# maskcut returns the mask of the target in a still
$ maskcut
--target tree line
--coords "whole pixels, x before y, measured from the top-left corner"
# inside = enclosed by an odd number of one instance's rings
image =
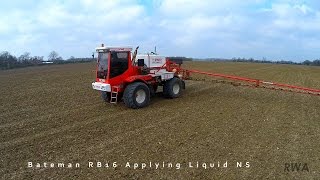
[[[67,59],[64,59],[55,51],[50,52],[48,56],[48,61],[44,61],[44,56],[33,56],[28,52],[23,53],[23,54],[18,57],[15,56],[11,54],[7,51],[4,51],[0,53],[0,69],[10,69],[24,67],[32,66],[43,65],[50,63],[55,64],[78,63],[85,62],[89,62],[95,60],[92,58],[76,58],[73,56]],[[314,61],[308,60],[301,62],[286,61],[284,60],[276,61],[266,60],[266,57],[261,60],[256,60],[252,58],[247,59],[245,58],[220,59],[215,58],[208,58],[202,60],[209,61],[225,61],[240,62],[261,63],[284,64],[308,65],[311,66],[320,66],[320,59],[312,60]],[[173,57],[171,58],[179,58],[183,60],[181,61],[190,61],[195,60],[195,59],[183,57]]]
[[[44,61],[44,56],[33,56],[28,52],[23,53],[23,54],[18,57],[15,56],[11,54],[7,51],[4,51],[0,53],[0,69],[9,69],[25,67],[32,66],[44,65],[50,63],[54,64],[58,64],[75,63],[88,62],[94,60],[91,58],[76,58],[72,56],[68,59],[64,59],[55,51],[50,52],[48,56],[48,61]]]
[[[247,59],[245,58],[232,58],[232,60],[230,61],[237,62],[243,62],[260,63],[264,63],[281,64],[289,64],[302,65],[319,66],[320,66],[320,59],[312,60],[314,61],[308,60],[306,60],[302,62],[297,62],[282,60],[276,61],[266,60],[266,58],[264,58],[261,60],[256,60],[252,58]]]

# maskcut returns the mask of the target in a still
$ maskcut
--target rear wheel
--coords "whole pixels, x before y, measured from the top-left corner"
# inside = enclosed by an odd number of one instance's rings
[[[182,82],[179,78],[175,77],[170,80],[165,82],[163,89],[164,96],[168,98],[175,98],[180,97],[182,89]]]
[[[145,84],[141,82],[134,82],[136,83],[129,84],[126,88],[123,95],[123,99],[126,106],[135,109],[144,107],[148,105],[150,101],[150,92],[149,87]]]

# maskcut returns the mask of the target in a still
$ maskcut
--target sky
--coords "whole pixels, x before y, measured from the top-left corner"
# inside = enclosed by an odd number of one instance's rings
[[[320,59],[320,0],[248,0],[244,1],[234,0],[106,0],[30,0],[26,1],[20,0],[2,0],[0,4],[0,51],[8,51],[15,56],[19,56],[25,52],[30,52],[32,56],[42,56],[46,59],[51,51],[55,50],[61,56],[66,59],[71,56],[78,57],[91,57],[92,52],[102,43],[108,46],[140,46],[140,54],[153,51],[155,45],[159,54],[166,56],[183,56],[197,58],[231,58],[235,57],[274,60],[288,60],[297,61]]]

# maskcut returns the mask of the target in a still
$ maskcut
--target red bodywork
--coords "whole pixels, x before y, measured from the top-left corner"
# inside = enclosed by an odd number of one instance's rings
[[[311,88],[291,85],[265,81],[251,78],[242,77],[231,75],[227,75],[218,73],[204,72],[196,70],[190,70],[181,68],[181,64],[176,63],[167,58],[165,63],[162,67],[154,68],[159,70],[164,69],[169,72],[175,72],[175,76],[179,76],[182,80],[190,79],[192,73],[208,75],[209,76],[228,79],[236,81],[240,81],[250,83],[246,85],[253,87],[257,87],[276,90],[288,91],[293,92],[304,93],[314,95],[320,95],[320,90]],[[142,67],[133,64],[131,60],[131,53],[129,53],[128,60],[128,69],[123,73],[113,78],[109,78],[110,68],[108,68],[108,75],[106,79],[101,79],[97,77],[95,82],[101,82],[109,84],[113,87],[117,87],[118,92],[123,92],[126,86],[131,83],[138,81],[143,82],[148,85],[154,86],[158,86],[160,82],[157,82],[155,78],[149,73],[144,75],[142,72]],[[108,67],[110,67],[110,59],[108,62]],[[109,60],[110,58],[110,52],[109,54]]]
[[[141,73],[143,68],[133,64],[131,60],[131,53],[129,53],[128,58],[128,69],[123,73],[119,75],[112,78],[109,78],[111,68],[110,63],[111,54],[109,51],[108,55],[109,56],[108,65],[108,70],[107,74],[108,74],[106,79],[101,79],[96,76],[96,82],[102,82],[108,84],[112,87],[118,87],[118,92],[123,92],[126,86],[131,83],[139,81],[149,85],[153,85],[157,83],[152,75],[148,74],[144,75]],[[96,73],[97,75],[98,70],[98,66],[97,64]],[[162,68],[164,69],[165,64]]]

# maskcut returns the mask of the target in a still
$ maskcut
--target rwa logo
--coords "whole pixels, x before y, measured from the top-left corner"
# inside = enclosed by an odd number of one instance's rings
[[[285,166],[284,171],[287,172],[309,172],[309,168],[307,163],[285,163]]]

